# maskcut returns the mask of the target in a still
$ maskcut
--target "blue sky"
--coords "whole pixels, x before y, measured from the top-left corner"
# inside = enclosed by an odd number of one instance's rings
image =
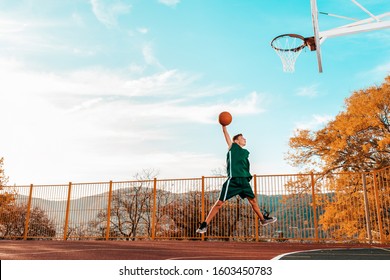
[[[220,0],[80,0],[67,1],[29,0],[22,1],[0,0],[0,117],[3,122],[0,140],[0,156],[5,157],[5,170],[12,184],[42,184],[133,179],[134,174],[142,169],[153,168],[160,171],[159,178],[176,178],[209,176],[213,169],[224,167],[226,146],[217,117],[220,111],[231,111],[234,122],[228,127],[230,134],[243,133],[247,140],[253,174],[276,174],[297,172],[284,160],[288,147],[288,140],[298,128],[317,129],[333,118],[343,107],[344,101],[353,91],[381,83],[390,70],[390,29],[327,39],[322,46],[324,73],[318,74],[315,53],[303,50],[297,62],[295,73],[284,73],[279,58],[270,46],[270,42],[275,36],[285,33],[297,33],[307,37],[312,35],[310,1]],[[318,0],[319,11],[363,19],[369,16],[348,0]],[[375,15],[390,11],[390,2],[386,0],[358,0]],[[319,15],[320,30],[326,30],[350,23],[348,20]]]

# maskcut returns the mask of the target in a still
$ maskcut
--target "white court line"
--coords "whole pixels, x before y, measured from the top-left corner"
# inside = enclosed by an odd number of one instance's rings
[[[325,250],[323,249],[314,249],[312,250],[306,250],[291,252],[279,255],[271,259],[272,260],[280,260],[282,257],[294,254],[300,253],[311,252]]]
[[[372,247],[368,248],[324,248],[320,249],[306,250],[293,252],[285,253],[286,254],[279,255],[271,259],[272,260],[279,260],[285,256],[286,256],[298,253],[302,253],[319,251],[324,250],[324,251],[331,250],[342,250],[347,249],[352,250],[357,249],[355,250],[364,249],[380,249],[385,251],[390,252],[390,248],[375,247]],[[369,255],[371,255],[370,253]]]
[[[372,248],[379,249],[390,252],[390,248],[376,247],[374,247]]]

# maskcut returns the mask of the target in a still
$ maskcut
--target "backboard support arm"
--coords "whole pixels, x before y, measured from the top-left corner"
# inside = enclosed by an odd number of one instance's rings
[[[382,18],[390,17],[390,13],[385,13],[375,17],[379,19],[379,21],[374,21],[374,19],[370,18],[352,23],[347,25],[332,29],[325,31],[319,32],[320,44],[327,38],[342,36],[358,33],[390,28],[390,20],[386,20],[382,21]]]

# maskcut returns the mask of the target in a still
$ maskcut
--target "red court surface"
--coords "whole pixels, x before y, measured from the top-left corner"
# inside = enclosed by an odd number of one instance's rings
[[[271,242],[252,242],[186,241],[21,241],[1,240],[0,245],[0,260],[7,260],[244,260],[301,259],[390,259],[390,245],[348,244],[319,244]]]

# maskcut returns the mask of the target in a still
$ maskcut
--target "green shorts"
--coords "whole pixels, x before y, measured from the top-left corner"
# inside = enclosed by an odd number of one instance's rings
[[[233,178],[229,178],[224,182],[219,198],[220,201],[225,201],[237,195],[238,195],[243,199],[248,197],[250,198],[254,198],[255,196],[251,186],[249,182],[251,178],[243,177],[231,177]]]

